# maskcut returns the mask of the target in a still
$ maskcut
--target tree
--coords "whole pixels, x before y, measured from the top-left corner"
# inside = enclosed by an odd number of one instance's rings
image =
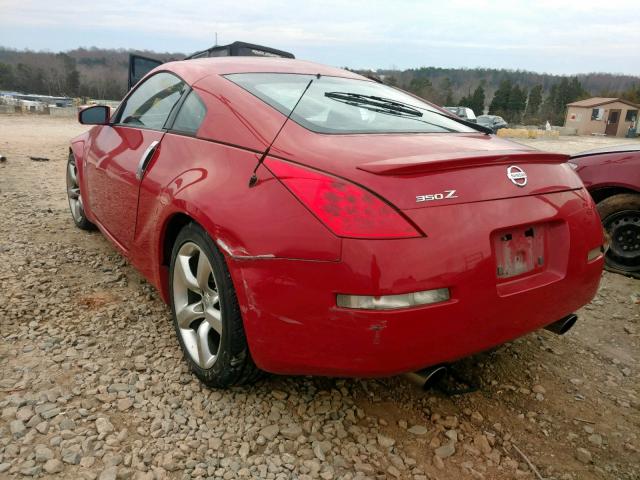
[[[506,111],[510,121],[515,122],[520,122],[524,111],[526,106],[527,92],[518,85],[514,85],[510,92],[507,103],[507,107]]]
[[[500,115],[504,117],[508,117],[509,100],[510,94],[511,96],[512,85],[511,81],[507,79],[501,81],[500,85],[495,92],[489,108],[489,113],[493,115]]]
[[[17,66],[15,75],[16,79],[16,85],[19,85],[21,90],[23,90],[27,93],[34,93],[47,91],[45,81],[45,73],[43,69],[39,68],[32,68],[31,66],[20,63]]]
[[[3,89],[11,90],[15,88],[15,80],[13,68],[10,64],[0,63],[0,88]]]
[[[548,97],[543,104],[542,111],[543,121],[548,121],[554,124],[559,125],[564,123],[566,111],[566,105],[575,101],[589,96],[589,93],[585,90],[577,77],[573,77],[570,79],[563,77],[560,81],[551,86]]]
[[[76,67],[76,60],[67,54],[65,53],[58,53],[56,56],[58,60],[62,63],[62,71],[64,75],[64,84],[61,89],[63,94],[70,96],[74,96],[78,95],[80,84],[80,75]]]
[[[439,85],[439,96],[438,100],[440,105],[452,106],[454,103],[452,85],[450,78],[444,77]]]
[[[640,103],[640,83],[632,86],[618,96],[634,103]]]
[[[527,105],[525,113],[525,123],[531,123],[536,124],[541,123],[538,116],[542,102],[543,86],[539,84],[531,89],[528,96]]]
[[[384,77],[384,83],[391,86],[397,86],[398,82],[396,77],[392,75],[391,75]]]
[[[80,86],[80,74],[75,68],[67,73],[66,80],[66,89],[67,95],[72,96],[77,96],[79,92]]]
[[[471,98],[470,106],[476,115],[480,115],[484,114],[485,104],[485,99],[484,82],[480,82],[482,83],[475,89]]]
[[[431,101],[435,101],[435,91],[431,82],[429,79],[422,77],[417,77],[412,79],[409,85],[409,91],[427,100]]]

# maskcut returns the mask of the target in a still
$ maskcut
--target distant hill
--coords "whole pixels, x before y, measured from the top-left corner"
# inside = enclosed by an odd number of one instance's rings
[[[128,58],[130,53],[136,53],[165,61],[181,59],[186,55],[182,53],[158,52],[118,49],[80,48],[58,53],[8,49],[0,46],[0,89],[42,94],[72,96],[85,96],[100,99],[121,99],[126,92],[127,81]]]
[[[555,75],[518,70],[475,68],[452,68],[423,67],[401,71],[384,69],[359,73],[376,76],[385,82],[413,92],[439,105],[469,105],[479,114],[486,109],[503,114],[513,121],[528,120],[535,122],[549,120],[561,122],[566,102],[590,96],[623,96],[633,101],[640,101],[640,77],[605,73],[586,73],[573,76]],[[129,53],[136,53],[166,61],[184,58],[186,54],[118,49],[80,48],[59,53],[9,49],[0,47],[0,90],[14,90],[22,92],[102,99],[120,99],[126,92],[128,59]],[[533,91],[535,97],[532,104],[528,97]],[[530,105],[535,106],[535,111],[531,111]]]
[[[408,88],[414,78],[424,78],[429,80],[436,88],[446,82],[446,78],[450,81],[454,102],[474,91],[479,85],[483,84],[486,97],[489,101],[503,80],[508,80],[524,89],[528,90],[537,85],[542,85],[544,92],[549,92],[551,86],[557,84],[564,78],[577,77],[585,90],[592,96],[608,96],[612,93],[621,93],[640,83],[640,77],[620,74],[598,73],[586,73],[574,75],[556,75],[519,70],[472,68],[452,68],[424,67],[423,68],[411,69],[401,71],[380,69],[373,72],[384,77],[386,82],[391,78],[395,78],[398,86],[402,88]],[[445,100],[437,97],[435,103],[441,103],[437,100]]]

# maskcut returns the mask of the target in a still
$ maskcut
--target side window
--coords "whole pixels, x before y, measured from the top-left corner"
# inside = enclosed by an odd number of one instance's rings
[[[187,86],[184,82],[174,75],[165,72],[161,72],[149,78],[136,89],[127,100],[117,122],[124,124],[157,130],[162,129],[172,109],[178,101],[182,93]]]
[[[183,103],[172,127],[172,130],[191,134],[195,135],[206,115],[206,107],[195,91],[191,91]]]

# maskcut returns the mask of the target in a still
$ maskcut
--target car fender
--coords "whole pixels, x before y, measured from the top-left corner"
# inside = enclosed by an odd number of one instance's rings
[[[89,131],[88,131],[72,139],[70,143],[69,152],[75,156],[78,179],[81,191],[85,192],[87,191],[86,180],[84,173],[85,160],[89,143]],[[95,218],[91,209],[90,200],[87,195],[83,195],[83,206],[85,214],[90,221],[94,222]]]
[[[617,152],[573,158],[569,161],[577,166],[576,173],[579,175],[587,189],[592,193],[599,190],[614,188],[638,192],[640,191],[640,154],[636,152]]]

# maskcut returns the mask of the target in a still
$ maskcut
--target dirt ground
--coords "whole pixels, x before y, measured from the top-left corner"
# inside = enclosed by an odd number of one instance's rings
[[[542,138],[536,139],[513,139],[517,142],[537,148],[541,150],[569,154],[574,154],[588,150],[610,146],[623,145],[631,145],[640,146],[640,138],[621,138],[597,136],[565,136],[555,139],[546,139]]]
[[[357,479],[361,478],[460,479],[640,479],[640,281],[605,272],[595,301],[578,312],[580,322],[562,338],[545,331],[536,332],[494,350],[454,364],[453,372],[477,385],[477,391],[455,396],[439,391],[421,392],[402,378],[370,380],[270,376],[256,386],[222,391],[205,390],[184,366],[167,309],[156,293],[100,235],[75,229],[68,211],[64,187],[68,140],[85,128],[65,118],[0,115],[0,153],[8,158],[0,168],[0,479],[22,477],[109,479],[198,478]],[[629,139],[563,137],[558,140],[530,140],[523,142],[543,149],[570,153],[612,143],[630,143]],[[30,156],[50,158],[44,162],[31,161]]]

